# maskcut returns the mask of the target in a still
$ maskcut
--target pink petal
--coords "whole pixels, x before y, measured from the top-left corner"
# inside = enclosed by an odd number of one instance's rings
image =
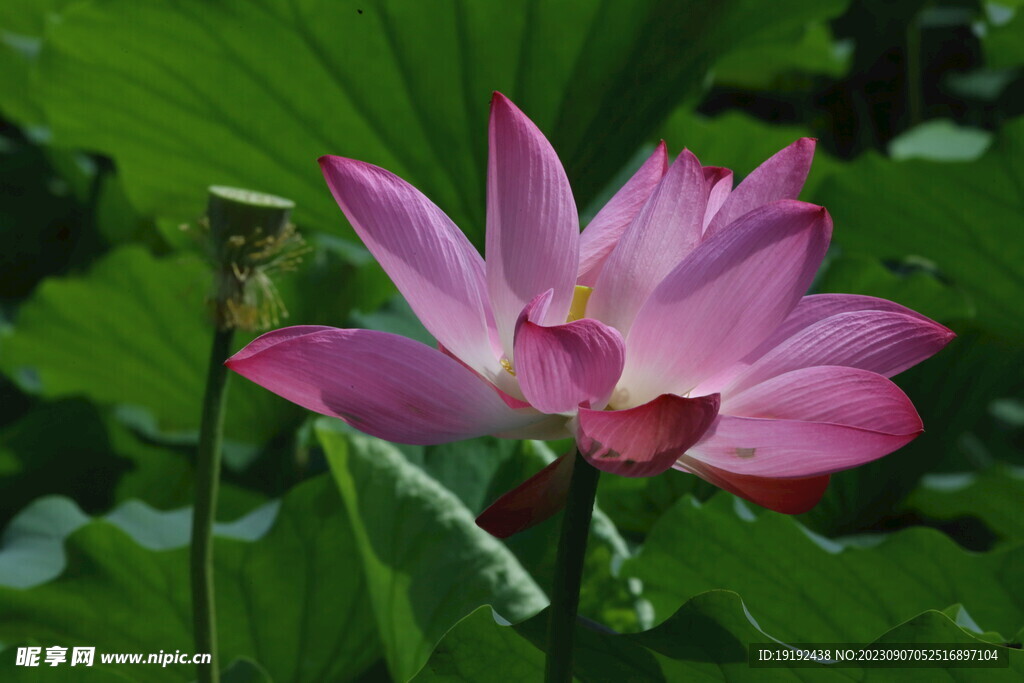
[[[759,357],[801,330],[829,317],[842,313],[860,311],[875,311],[901,313],[929,323],[936,324],[925,316],[913,310],[892,301],[871,296],[848,294],[816,294],[803,297],[791,313],[768,339],[759,346],[751,355],[755,354]]]
[[[867,370],[829,366],[822,366],[793,371],[769,380],[737,395],[724,399],[718,420],[699,443],[689,450],[688,455],[707,464],[735,473],[758,476],[792,478],[822,475],[854,467],[887,455],[915,438],[923,429],[920,418],[907,396],[889,380]]]
[[[340,418],[363,432],[391,441],[415,444],[437,444],[516,429],[545,418],[533,410],[513,411],[491,386],[453,359],[421,343],[396,335],[370,330],[302,327],[281,329],[264,334],[225,362],[229,368],[288,400],[313,411]]]
[[[617,406],[637,405],[663,393],[684,393],[743,357],[770,335],[793,309],[812,280],[826,250],[831,232],[831,219],[823,208],[787,199],[753,210],[732,226],[705,241],[656,288],[638,314],[628,336],[626,364],[620,386],[630,393],[614,401]]]
[[[655,287],[693,250],[700,240],[707,199],[703,168],[695,156],[687,150],[683,150],[615,247],[601,272],[587,306],[587,316],[602,320],[626,335],[637,313]]]
[[[731,385],[736,378],[748,371],[749,367],[778,346],[810,327],[826,319],[843,313],[871,311],[904,315],[913,318],[926,326],[934,327],[939,336],[945,335],[952,339],[954,333],[923,315],[894,302],[870,296],[843,294],[818,294],[803,297],[796,307],[777,329],[763,342],[740,361],[703,381],[694,389],[693,394],[713,393]],[[833,362],[829,365],[844,365],[845,363]]]
[[[706,234],[710,236],[738,219],[753,209],[778,200],[787,199],[795,199],[799,196],[809,171],[813,157],[816,141],[812,138],[801,138],[775,154],[748,175],[730,194],[707,228]]]
[[[535,320],[542,319],[553,294],[549,291],[539,296],[525,308],[517,324],[515,335],[515,371],[523,394],[533,407],[545,413],[560,413],[574,411],[581,402],[600,408],[604,407],[621,373],[624,360],[624,344],[619,332],[594,319],[584,319],[559,325],[547,326],[537,324]]]
[[[852,367],[868,370],[886,377],[891,377],[913,366],[938,352],[955,336],[949,329],[932,321],[895,312],[859,311],[837,314],[807,327],[774,348],[734,378],[722,392],[730,396],[779,375],[802,368],[823,365]]]
[[[705,166],[704,171],[705,184],[708,189],[708,199],[701,231],[706,231],[708,225],[720,209],[732,191],[733,183],[733,173],[730,169],[719,167]]]
[[[573,295],[578,266],[579,225],[576,208],[565,172],[551,145],[533,123],[503,95],[495,92],[491,106],[487,214],[486,255],[487,282],[499,336],[506,354],[512,355],[514,330],[520,311],[538,295],[550,289],[554,292],[547,316],[540,324],[556,324],[566,321]]]
[[[629,477],[654,476],[667,470],[701,437],[714,420],[719,408],[719,399],[717,395],[689,399],[667,393],[643,405],[625,410],[610,411],[592,410],[580,406],[576,428],[577,447],[591,465],[601,470]]]
[[[476,524],[495,537],[507,538],[546,520],[561,510],[565,505],[576,458],[575,451],[558,458],[514,489],[502,495],[477,517]]]
[[[577,284],[593,287],[607,258],[625,231],[646,202],[668,169],[667,148],[663,140],[653,153],[629,180],[594,217],[580,235],[580,259]]]
[[[448,350],[442,344],[438,344],[437,350],[446,356],[454,360],[478,377],[482,381],[486,382],[491,385],[494,390],[510,408],[514,409],[531,408],[530,404],[508,393],[499,386],[493,383],[486,378]],[[518,384],[513,381],[509,384],[514,384],[514,388],[518,388]]]
[[[722,489],[768,509],[785,514],[801,514],[813,508],[821,499],[828,485],[830,474],[803,478],[772,478],[738,474],[720,469],[685,456],[677,467],[697,475]]]
[[[489,376],[499,372],[496,334],[485,283],[483,260],[465,236],[443,212],[412,186],[388,171],[366,163],[335,156],[323,156],[319,161],[328,185],[338,204],[365,245],[388,274],[426,328],[437,340],[472,367]]]

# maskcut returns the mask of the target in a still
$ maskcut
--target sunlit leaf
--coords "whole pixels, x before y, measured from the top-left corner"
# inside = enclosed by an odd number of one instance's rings
[[[11,332],[0,340],[0,367],[27,388],[48,397],[82,394],[100,403],[138,406],[152,415],[161,431],[193,433],[198,427],[212,329],[205,302],[211,280],[208,268],[196,258],[156,259],[140,248],[124,248],[109,255],[86,275],[46,281],[19,312]],[[250,444],[259,444],[297,414],[291,405],[248,382],[234,381],[226,421],[227,438]]]
[[[346,515],[332,482],[322,477],[296,488],[282,503],[271,528],[262,536],[257,527],[266,528],[267,511],[263,511],[234,531],[255,540],[217,538],[215,553],[219,643],[225,663],[242,656],[256,661],[278,681],[350,681],[378,657],[380,647],[361,569],[350,561],[357,551]],[[191,630],[188,565],[188,515],[160,514],[139,506],[124,508],[106,520],[89,520],[67,508],[54,519],[53,505],[64,499],[55,499],[23,519],[13,537],[9,533],[0,554],[0,568],[12,552],[18,564],[35,562],[36,569],[59,574],[54,580],[26,588],[0,587],[0,642],[12,643],[30,640],[45,646],[95,646],[99,653],[195,651]],[[190,666],[153,667],[125,664],[100,668],[111,677],[122,675],[137,681],[192,681],[196,675]],[[5,681],[14,663],[6,654],[0,661]]]
[[[1005,23],[988,27],[986,33],[982,38],[982,44],[984,48],[987,63],[993,67],[1021,67],[1024,63],[1024,11],[1018,9],[1011,19]],[[997,4],[1006,5],[1010,2],[1001,2]]]
[[[188,221],[199,214],[206,184],[241,185],[295,199],[299,223],[337,232],[345,224],[319,177],[314,159],[328,153],[367,160],[398,173],[430,196],[472,237],[483,235],[487,104],[492,90],[501,90],[519,104],[550,137],[567,168],[579,203],[585,206],[678,102],[699,92],[714,59],[739,46],[766,43],[817,18],[834,15],[846,5],[844,0],[810,3],[786,0],[765,14],[753,0],[731,3],[644,1],[618,4],[584,0],[541,7],[529,2],[485,3],[450,0],[438,3],[331,0],[232,2],[109,0],[73,6],[49,27],[37,81],[48,119],[60,144],[107,152],[115,158],[132,201],[144,211]]]
[[[925,259],[971,297],[977,308],[977,322],[996,334],[1016,338],[1024,334],[1024,319],[1020,314],[1020,302],[1024,296],[1024,279],[1020,266],[1024,259],[1024,241],[1019,239],[1020,216],[1024,213],[1024,117],[1006,124],[987,153],[975,162],[945,163],[916,160],[896,162],[869,155],[843,167],[825,180],[814,200],[829,208],[837,225],[833,239],[848,250],[886,259],[902,259],[911,254]]]
[[[973,318],[974,308],[969,298],[963,291],[943,283],[927,270],[912,263],[901,263],[889,268],[876,258],[856,254],[841,256],[830,261],[827,268],[816,283],[815,290],[819,292],[864,294],[894,301],[946,324],[952,324]]]
[[[820,681],[885,683],[894,680],[954,680],[967,682],[1010,681],[1024,674],[1024,658],[1018,650],[1003,648],[1003,655],[1010,659],[1009,669],[936,668],[900,671],[897,678],[893,669],[827,668],[821,665],[810,668],[752,668],[748,663],[748,648],[751,643],[769,643],[772,639],[753,622],[738,595],[727,591],[712,591],[693,597],[659,627],[641,634],[615,635],[577,626],[573,676],[583,683],[600,683],[606,681],[648,681],[666,683],[673,681]],[[486,606],[462,620],[442,641],[419,676],[416,683],[528,683],[539,679],[544,669],[544,613],[517,627],[503,626],[495,622]],[[929,610],[885,632],[876,642],[917,644],[950,643],[978,647],[989,643],[962,628],[948,613]]]
[[[727,87],[736,87],[755,90],[767,89],[780,85],[781,80],[794,74],[816,74],[839,77],[848,69],[853,46],[835,43],[826,23],[813,23],[801,29],[791,30],[769,45],[736,50],[721,60],[714,69],[715,83]]]
[[[324,419],[317,422],[317,431],[350,516],[367,580],[367,588],[392,676],[405,681],[420,669],[434,647],[451,626],[480,605],[491,603],[508,620],[519,621],[539,611],[547,603],[544,594],[505,546],[475,525],[471,511],[453,494],[408,461],[394,446],[382,441],[337,430],[335,421]]]
[[[1024,544],[985,554],[969,553],[935,530],[916,528],[894,533],[867,545],[837,543],[811,534],[791,517],[765,511],[753,518],[741,516],[730,496],[721,493],[703,506],[684,498],[658,521],[638,555],[624,566],[624,573],[640,577],[660,619],[672,613],[692,595],[714,588],[737,590],[759,625],[774,636],[790,642],[869,642],[890,627],[923,611],[961,602],[983,629],[1014,634],[1024,622],[1024,601],[1014,586],[1024,580]]]
[[[1024,472],[1020,468],[996,466],[984,472],[928,476],[907,500],[905,506],[930,518],[941,520],[950,520],[966,516],[977,517],[1002,539],[1008,541],[1024,541],[1024,518],[1021,514],[1021,502],[1024,498]]]
[[[663,514],[679,499],[689,494],[703,500],[715,493],[718,489],[698,477],[674,470],[670,470],[656,477],[634,478],[611,476],[602,477],[599,483],[598,500],[601,506],[622,532],[638,538],[644,537],[656,521]]]
[[[9,0],[0,5],[0,112],[5,117],[25,125],[43,125],[45,120],[41,107],[29,97],[31,72],[42,50],[42,39],[47,18],[64,8],[72,0]]]
[[[947,119],[935,119],[921,124],[903,133],[889,142],[888,149],[889,154],[894,160],[921,159],[935,161],[972,161],[978,159],[991,144],[992,134],[982,129],[960,126]]]
[[[401,447],[409,461],[417,465],[458,496],[475,517],[502,495],[538,472],[557,456],[543,441],[515,441],[484,437],[471,440],[422,448]],[[615,525],[600,506],[594,510],[584,566],[584,576],[578,613],[620,631],[636,631],[642,627],[648,610],[641,607],[635,586],[618,574],[617,567],[631,553]],[[549,520],[502,540],[542,588],[547,589],[552,584],[563,515],[559,512]],[[601,481],[626,480],[620,477],[604,476]]]

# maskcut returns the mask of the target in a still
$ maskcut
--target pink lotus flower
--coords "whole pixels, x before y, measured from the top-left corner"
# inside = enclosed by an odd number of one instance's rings
[[[319,160],[328,184],[344,214],[439,345],[439,349],[379,331],[308,326],[287,327],[261,336],[227,362],[231,369],[305,408],[341,419],[368,434],[402,443],[434,444],[490,434],[518,438],[574,437],[582,456],[600,470],[628,476],[652,476],[675,466],[765,507],[793,514],[818,502],[831,473],[872,461],[903,446],[922,432],[922,423],[908,397],[887,378],[938,352],[953,336],[950,330],[900,305],[868,296],[805,295],[826,251],[833,225],[825,209],[796,200],[813,158],[814,140],[804,138],[775,154],[733,189],[731,170],[704,166],[685,149],[669,167],[664,142],[580,234],[577,211],[566,175],[552,147],[532,122],[505,97],[495,93],[490,111],[486,263],[452,221],[420,192],[390,172],[363,162],[328,155]],[[540,520],[560,506],[574,458],[563,457],[504,498],[480,522],[502,536]]]

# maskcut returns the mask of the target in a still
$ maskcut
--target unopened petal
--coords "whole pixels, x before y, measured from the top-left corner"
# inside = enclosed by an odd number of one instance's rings
[[[682,454],[701,438],[707,428],[713,423],[719,407],[718,395],[690,398],[667,394],[635,408],[613,411],[591,410],[580,406],[576,427],[577,447],[590,464],[601,470],[629,477],[643,477],[657,475],[669,469]]]
[[[321,414],[338,417],[363,432],[391,441],[414,444],[437,444],[517,429],[545,418],[532,410],[512,410],[493,388],[457,361],[421,343],[396,335],[370,330],[302,327],[286,328],[264,334],[226,362],[230,369],[292,402]]]
[[[541,324],[565,322],[573,295],[578,267],[579,224],[575,204],[564,169],[550,144],[536,126],[502,94],[496,92],[492,100],[490,124],[490,147],[487,188],[486,276],[497,327],[504,351],[512,357],[515,325],[522,309],[538,295],[551,288],[553,295],[547,318]]]

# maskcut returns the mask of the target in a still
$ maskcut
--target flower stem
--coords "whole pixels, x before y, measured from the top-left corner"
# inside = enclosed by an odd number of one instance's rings
[[[574,466],[556,559],[555,572],[549,618],[548,644],[545,679],[547,683],[562,683],[571,682],[573,677],[573,640],[585,553],[600,471],[590,465],[580,454],[576,453]]]
[[[202,683],[216,683],[219,679],[214,592],[213,557],[213,526],[218,496],[224,409],[227,384],[227,369],[223,364],[230,354],[233,329],[217,329],[214,334],[210,355],[202,412],[196,469],[195,496],[191,542],[191,577],[194,629],[196,653],[210,653],[210,664],[197,666],[198,680]]]

